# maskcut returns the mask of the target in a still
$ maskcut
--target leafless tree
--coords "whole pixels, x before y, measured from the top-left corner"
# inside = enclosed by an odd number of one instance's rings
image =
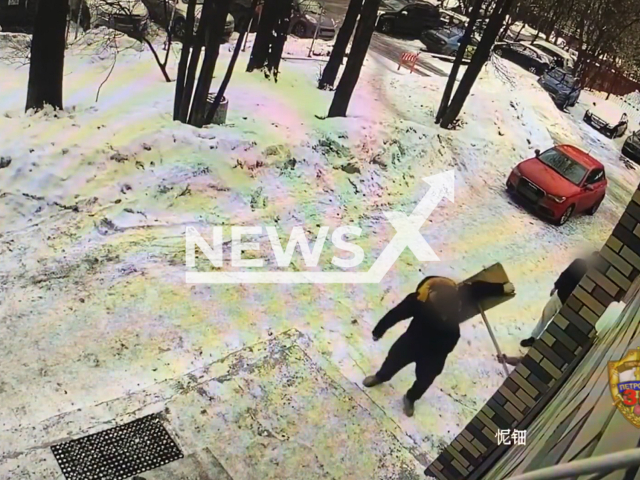
[[[323,71],[318,84],[318,88],[324,90],[332,88],[335,82],[340,67],[343,63],[347,48],[353,34],[356,24],[359,15],[362,7],[362,0],[350,0],[348,8],[343,22],[340,28],[329,59]]]
[[[35,109],[42,109],[46,104],[58,109],[63,109],[63,81],[65,42],[66,25],[69,8],[68,0],[49,0],[39,2],[36,15],[31,46],[29,78],[27,93],[26,110]]]
[[[286,40],[288,35],[290,20],[292,12],[292,0],[265,0],[261,11],[260,20],[247,68],[248,73],[257,70],[262,70],[268,79],[272,74],[276,82],[279,71],[279,65]]]
[[[231,0],[205,0],[202,9],[195,37],[193,33],[195,24],[195,0],[190,0],[187,12],[187,29],[183,45],[176,88],[174,118],[182,122],[200,127],[204,124],[209,91],[219,52],[219,48],[224,36],[224,28],[230,5]],[[200,60],[204,48],[204,57],[201,67]]]
[[[512,5],[514,0],[497,0],[496,4],[492,12],[482,37],[449,106],[443,114],[440,124],[442,128],[449,128],[453,125],[461,111],[468,96],[479,74],[489,58],[490,57],[492,48],[499,33],[504,24],[505,19]]]
[[[149,22],[143,22],[137,13],[136,8],[144,5],[138,0],[92,0],[92,13],[102,11],[107,18],[113,19],[117,18],[119,22],[126,26],[126,35],[146,45],[151,52],[166,82],[172,82],[167,70],[167,66],[171,51],[172,35],[171,29],[168,25],[164,30],[166,37],[164,44],[166,51],[163,59],[161,59],[153,43],[153,39],[151,33],[157,31],[156,29],[149,29]],[[114,29],[112,35],[121,35],[123,34]],[[83,0],[72,0],[72,2],[78,2]],[[113,25],[111,26],[117,29],[117,26]],[[165,4],[169,0],[164,0]]]
[[[343,74],[337,87],[329,110],[328,117],[346,116],[351,97],[359,78],[363,63],[365,59],[375,27],[378,12],[380,5],[380,0],[365,0],[362,9],[348,59]]]
[[[240,51],[244,43],[244,39],[247,33],[252,20],[252,16],[247,16],[239,27],[239,35],[235,45],[233,53],[224,78],[217,92],[212,105],[205,117],[205,124],[211,123],[221,103],[231,79]],[[258,0],[252,0],[250,12],[254,12],[258,4]]]

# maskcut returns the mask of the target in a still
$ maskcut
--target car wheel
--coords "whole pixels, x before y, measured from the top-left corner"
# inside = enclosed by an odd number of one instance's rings
[[[306,29],[305,25],[301,22],[297,22],[294,26],[292,30],[292,33],[299,38],[305,38],[306,36]]]
[[[503,51],[500,49],[495,49],[494,51],[495,55],[497,55],[499,57],[503,57]]]
[[[600,206],[604,198],[602,198],[596,202],[587,212],[588,215],[593,215],[596,213]]]
[[[173,23],[172,30],[173,35],[180,39],[184,39],[186,35],[186,21],[183,17],[179,17],[175,19]]]
[[[389,34],[392,32],[393,28],[393,22],[390,20],[383,20],[380,24],[380,30],[382,33]]]
[[[569,99],[568,99],[564,101],[561,108],[564,112],[565,111],[568,109],[569,105]]]
[[[570,218],[575,210],[575,206],[571,204],[565,211],[557,221],[557,225],[561,226],[565,224]]]
[[[537,74],[537,70],[536,67],[532,66],[527,70],[531,73],[536,74]]]

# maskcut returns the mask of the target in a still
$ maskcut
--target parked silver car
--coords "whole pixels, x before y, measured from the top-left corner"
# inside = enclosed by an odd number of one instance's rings
[[[425,46],[427,51],[447,56],[455,56],[458,50],[460,41],[464,34],[463,30],[456,28],[443,28],[439,29],[426,31],[420,36],[420,40]],[[465,58],[469,57],[477,44],[476,40],[472,39],[470,45],[465,53]]]
[[[102,26],[132,35],[141,34],[147,30],[149,21],[149,14],[144,4],[139,0],[88,0],[86,3],[90,17],[88,23],[91,28]],[[81,3],[72,1],[72,6],[76,3]]]
[[[325,40],[331,40],[335,37],[336,31],[336,24],[323,10],[322,5],[314,0],[294,0],[293,5],[293,11],[290,24],[290,33],[300,38],[313,38],[317,29],[317,38]]]

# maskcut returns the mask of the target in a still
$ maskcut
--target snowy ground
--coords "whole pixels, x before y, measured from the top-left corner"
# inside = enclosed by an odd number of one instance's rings
[[[314,88],[324,57],[306,58],[308,41],[289,40],[278,84],[243,70],[249,51],[241,57],[227,95],[230,103],[227,125],[196,129],[171,121],[173,85],[164,82],[147,49],[121,51],[96,103],[96,91],[113,66],[113,56],[86,36],[68,51],[65,70],[65,112],[23,114],[28,68],[0,64],[0,155],[13,161],[0,172],[0,439],[0,478],[53,478],[42,473],[51,460],[46,445],[87,432],[104,422],[182,397],[183,408],[201,409],[200,402],[175,392],[160,395],[153,390],[224,360],[232,351],[244,358],[257,353],[246,347],[295,329],[305,340],[312,368],[297,351],[285,359],[285,374],[270,367],[248,380],[235,368],[237,390],[219,392],[215,428],[209,416],[190,430],[237,428],[239,437],[217,436],[215,444],[183,432],[182,441],[213,452],[233,478],[300,478],[300,468],[311,478],[353,478],[348,470],[380,452],[396,451],[396,439],[413,461],[398,453],[401,469],[375,463],[392,478],[411,478],[405,470],[420,471],[417,460],[433,459],[467,422],[504,379],[488,334],[478,319],[466,323],[457,349],[410,419],[402,415],[400,398],[414,378],[409,367],[385,386],[363,392],[359,386],[364,376],[375,371],[404,327],[398,325],[379,342],[371,342],[371,330],[384,312],[412,290],[427,272],[462,279],[495,262],[502,262],[518,291],[516,298],[490,312],[490,320],[503,351],[516,354],[519,341],[529,335],[557,275],[576,255],[605,241],[639,181],[639,174],[620,161],[619,147],[582,124],[579,107],[573,115],[559,111],[530,75],[509,64],[487,67],[466,106],[461,129],[446,132],[433,125],[433,114],[446,78],[414,76],[375,54],[368,57],[347,118],[323,120],[333,95]],[[285,237],[293,226],[302,225],[313,240],[320,226],[358,225],[363,231],[357,242],[366,251],[365,270],[395,233],[381,212],[391,210],[409,213],[428,190],[421,178],[453,169],[456,175],[455,203],[443,200],[421,232],[442,261],[425,265],[407,249],[379,285],[185,285],[184,227],[195,226],[209,239],[211,225],[276,225]],[[517,162],[556,142],[572,143],[590,151],[606,165],[610,185],[606,201],[594,217],[577,217],[561,229],[547,224],[514,205],[503,192],[506,175]],[[284,436],[316,453],[313,462],[306,456],[287,458],[287,473],[275,477],[276,467],[236,461],[250,450],[253,427],[238,423],[252,407],[242,389],[258,390],[272,402],[284,402],[282,382],[268,380],[275,374],[298,379],[293,394],[308,397],[324,374],[322,392],[346,392],[340,401],[313,402],[314,410],[297,404],[288,418],[279,413]],[[317,452],[356,442],[362,450],[343,471],[330,466],[332,457]],[[302,421],[302,414],[334,419],[331,435],[313,447],[321,421]],[[224,46],[213,83],[219,82],[231,52]],[[340,421],[357,433],[347,438],[338,435]],[[319,265],[329,270],[332,251],[326,248]],[[216,389],[225,383],[197,373]],[[305,269],[301,256],[294,255],[294,269]],[[330,46],[318,41],[316,52],[329,52]],[[170,74],[175,79],[176,56],[172,56]],[[378,469],[369,478],[383,478]],[[308,374],[315,367],[326,373]]]

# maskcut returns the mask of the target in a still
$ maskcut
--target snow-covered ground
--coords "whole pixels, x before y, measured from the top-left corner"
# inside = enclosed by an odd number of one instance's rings
[[[416,76],[375,55],[368,56],[346,119],[324,119],[333,94],[314,88],[325,57],[306,58],[309,41],[288,40],[278,83],[243,71],[250,51],[242,54],[230,86],[227,125],[197,129],[171,121],[174,83],[166,84],[146,48],[121,50],[115,63],[111,50],[102,51],[95,35],[84,37],[66,52],[64,111],[23,114],[29,68],[0,64],[0,155],[13,161],[0,172],[0,478],[20,478],[15,472],[39,471],[26,454],[62,438],[42,426],[61,413],[90,409],[202,368],[234,352],[295,327],[328,366],[395,426],[398,441],[420,459],[435,457],[504,380],[489,335],[478,318],[463,325],[462,338],[442,374],[419,403],[414,418],[403,417],[400,398],[414,379],[409,367],[388,384],[362,393],[356,385],[379,367],[392,343],[404,329],[400,324],[375,344],[370,332],[383,313],[412,290],[425,274],[435,273],[463,279],[496,262],[502,262],[517,290],[516,298],[490,312],[493,329],[504,352],[517,354],[519,340],[529,336],[557,275],[577,255],[604,242],[639,182],[638,172],[625,167],[614,144],[555,107],[531,75],[510,64],[488,65],[467,102],[461,128],[447,132],[434,125],[433,116],[446,78]],[[396,233],[381,212],[392,210],[410,213],[429,188],[421,178],[455,169],[455,202],[442,201],[421,231],[442,261],[423,265],[407,249],[379,285],[185,285],[185,226],[195,226],[209,239],[211,225],[276,225],[284,237],[299,224],[313,240],[320,226],[354,225],[363,228],[357,243],[366,251],[365,270]],[[606,165],[610,185],[607,198],[595,217],[579,216],[558,229],[519,209],[504,193],[504,180],[515,163],[557,142],[571,143],[590,151]],[[227,417],[252,406],[230,395],[224,404]],[[224,46],[213,83],[220,81],[231,52]],[[333,251],[325,250],[319,266],[329,270]],[[235,470],[234,478],[255,478],[246,468]],[[178,49],[170,60],[170,75],[175,78]],[[301,255],[294,255],[294,269],[305,269]],[[317,41],[316,52],[328,52],[331,46]],[[369,437],[360,437],[361,448],[367,449]],[[333,478],[352,478],[333,469]],[[266,242],[260,256],[269,258]],[[330,409],[335,402],[315,406]]]

